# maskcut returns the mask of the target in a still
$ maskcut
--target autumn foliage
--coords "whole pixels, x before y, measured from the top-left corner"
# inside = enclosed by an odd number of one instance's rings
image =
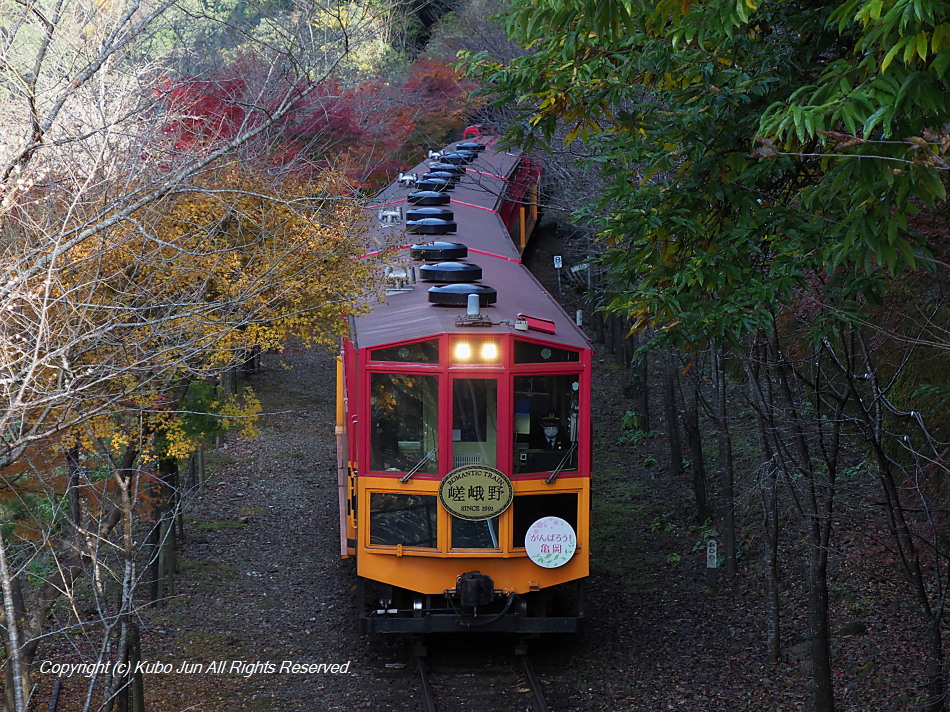
[[[166,80],[160,88],[174,118],[167,125],[164,133],[177,150],[192,150],[230,141],[240,132],[264,121],[271,106],[260,98],[265,92],[285,96],[289,88],[298,96],[289,115],[268,130],[248,149],[266,155],[271,166],[283,166],[304,174],[332,166],[360,187],[371,187],[391,177],[408,157],[442,142],[443,136],[460,127],[475,108],[468,96],[474,85],[460,78],[452,66],[438,60],[423,58],[416,61],[401,80],[372,79],[348,87],[335,79],[313,84],[286,76],[278,79],[268,78],[265,69],[252,60],[240,60],[207,79],[191,78],[175,83]]]

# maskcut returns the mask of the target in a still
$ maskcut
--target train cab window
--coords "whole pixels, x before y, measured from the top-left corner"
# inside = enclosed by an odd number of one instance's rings
[[[498,528],[498,517],[480,521],[468,521],[452,517],[451,543],[452,549],[499,549]]]
[[[513,504],[513,536],[512,547],[521,548],[525,546],[525,537],[528,530],[533,523],[539,519],[549,516],[555,516],[565,520],[577,531],[578,497],[577,493],[559,493],[555,494],[515,496]]]
[[[439,342],[435,339],[431,340],[378,349],[371,351],[371,359],[375,361],[418,363],[430,363],[437,364],[439,360]]]
[[[370,545],[399,545],[424,548],[437,548],[437,498],[433,496],[375,492],[370,494]]]
[[[513,426],[514,453],[513,468],[514,473],[547,472],[557,470],[573,470],[577,469],[578,409],[578,396],[579,380],[577,375],[540,375],[514,377],[514,403]]]
[[[516,340],[514,344],[514,364],[534,363],[579,362],[579,352],[554,347],[538,343]]]
[[[453,468],[465,465],[482,464],[494,467],[497,463],[497,383],[494,379],[458,378],[453,381],[453,417],[452,422],[453,460],[452,464]]]
[[[403,374],[375,373],[371,376],[371,398],[372,430],[370,436],[370,468],[374,470],[433,473],[437,471],[438,459],[438,380],[437,376]]]

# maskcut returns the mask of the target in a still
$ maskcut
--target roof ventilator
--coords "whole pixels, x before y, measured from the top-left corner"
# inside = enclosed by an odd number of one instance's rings
[[[407,202],[411,205],[429,206],[436,205],[446,205],[451,202],[451,198],[447,193],[435,191],[416,191],[411,193],[407,197]]]
[[[407,221],[415,221],[430,218],[436,218],[451,222],[454,218],[454,212],[449,208],[437,206],[415,206],[409,208],[406,212],[406,217]]]
[[[466,169],[460,166],[449,163],[434,163],[429,166],[428,170],[431,172],[446,173],[453,175],[460,178],[465,175]]]
[[[453,283],[428,288],[428,301],[433,304],[447,306],[467,306],[466,314],[456,317],[456,326],[460,327],[475,326],[487,327],[493,325],[489,316],[480,313],[480,308],[493,304],[498,299],[496,290],[485,285],[468,283]]]
[[[457,228],[457,224],[453,221],[435,217],[427,217],[416,220],[408,220],[406,224],[410,233],[417,234],[442,235],[456,232]]]
[[[454,190],[455,186],[455,181],[438,178],[431,178],[416,180],[414,186],[417,190],[426,191],[434,191],[441,192]]]
[[[389,265],[384,268],[384,278],[386,282],[386,294],[391,295],[403,292],[413,291],[415,282],[415,273],[412,265],[407,264],[403,265]]]
[[[468,251],[467,247],[462,243],[442,241],[434,241],[430,242],[415,244],[410,247],[410,258],[432,262],[438,262],[463,259],[467,257]]]
[[[385,227],[393,226],[401,223],[402,219],[402,209],[398,206],[385,206],[378,209],[377,216],[382,225]]]
[[[464,165],[470,163],[475,160],[477,154],[470,151],[455,151],[443,155],[441,160],[456,165]]]
[[[419,181],[445,181],[454,186],[459,182],[460,176],[446,172],[439,171],[437,172],[430,171],[424,173],[419,176]]]
[[[419,270],[419,277],[421,281],[450,283],[455,282],[467,282],[479,280],[482,276],[482,270],[480,266],[466,262],[454,261],[446,261],[437,263],[422,265]]]

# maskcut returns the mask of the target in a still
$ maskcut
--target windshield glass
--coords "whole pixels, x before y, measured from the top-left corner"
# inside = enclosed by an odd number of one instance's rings
[[[371,447],[371,469],[378,470],[408,472],[425,460],[416,471],[426,473],[437,472],[438,386],[438,376],[374,373],[371,377],[371,410],[372,414]]]
[[[577,468],[578,398],[579,379],[576,374],[562,375],[542,375],[522,376],[514,378],[514,458],[513,467],[515,472],[550,472],[558,468],[572,470]]]

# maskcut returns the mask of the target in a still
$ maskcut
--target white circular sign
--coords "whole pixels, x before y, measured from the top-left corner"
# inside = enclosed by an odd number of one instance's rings
[[[525,548],[530,559],[536,564],[545,568],[555,568],[566,564],[572,557],[576,549],[577,541],[575,531],[568,522],[558,517],[548,516],[535,521],[528,529],[525,539]]]

